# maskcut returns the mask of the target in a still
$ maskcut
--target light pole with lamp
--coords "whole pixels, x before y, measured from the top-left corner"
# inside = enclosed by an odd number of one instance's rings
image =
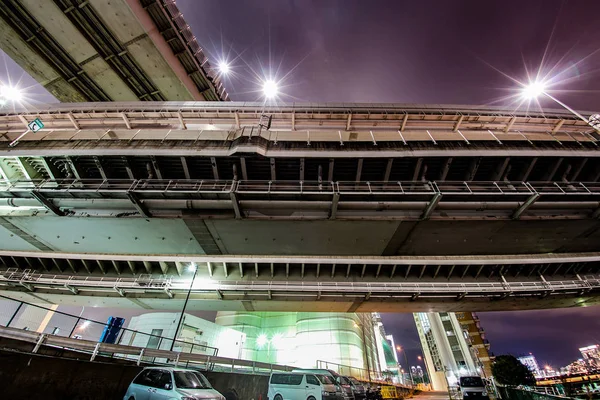
[[[193,271],[194,273],[189,287],[183,307],[177,326],[175,332],[172,343],[170,347],[170,351],[173,351],[174,345],[176,340],[178,336],[179,331],[183,322],[185,312],[191,293],[198,269],[197,265],[192,262],[188,268],[189,271]]]
[[[406,351],[403,351],[403,348],[399,345],[395,347],[398,353],[402,352],[404,355],[405,360],[406,364],[406,368],[407,368],[409,373],[411,384],[411,386],[414,386],[414,382],[413,379],[412,374],[409,363],[408,364],[407,358]]]
[[[534,81],[523,87],[522,92],[523,97],[530,100],[535,99],[543,95],[549,98],[564,108],[583,121],[600,134],[600,114],[594,114],[587,118],[550,94],[546,90],[546,86],[543,82],[539,81]]]

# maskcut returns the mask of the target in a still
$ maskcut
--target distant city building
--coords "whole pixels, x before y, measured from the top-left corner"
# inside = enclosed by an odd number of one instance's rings
[[[586,364],[588,368],[595,369],[600,369],[600,347],[597,343],[596,345],[592,345],[580,348],[579,349],[583,357],[583,360]]]
[[[174,350],[178,351],[221,356],[231,358],[242,358],[244,345],[246,341],[246,335],[242,332],[237,331],[194,316],[189,314],[185,314],[179,332],[175,336],[175,332],[181,313],[172,312],[168,313],[148,313],[132,317],[125,331],[119,341],[120,344],[158,349],[170,350],[172,338],[176,336],[178,341],[174,346]]]
[[[544,377],[544,372],[540,369],[536,359],[535,356],[530,353],[529,355],[518,357],[518,360],[530,370],[533,374],[536,379],[539,379]]]
[[[467,341],[468,333],[464,332],[455,314],[445,312],[443,313],[415,313],[414,317],[424,353],[424,358],[432,388],[436,390],[445,390],[450,386],[456,385],[460,376],[471,375],[482,375],[482,370],[474,358]]]
[[[560,371],[562,375],[576,375],[587,374],[588,372],[588,367],[586,364],[585,360],[581,358],[571,363],[565,367],[561,368],[561,371]]]

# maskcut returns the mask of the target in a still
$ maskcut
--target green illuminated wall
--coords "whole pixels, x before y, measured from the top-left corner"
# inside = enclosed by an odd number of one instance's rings
[[[274,312],[218,312],[215,323],[226,326],[246,334],[247,338],[244,346],[242,358],[257,361],[281,364],[307,368],[317,366],[317,360],[372,371],[374,378],[378,373],[377,353],[371,314],[341,313],[293,312],[278,313]],[[368,361],[365,357],[365,350],[368,355]]]

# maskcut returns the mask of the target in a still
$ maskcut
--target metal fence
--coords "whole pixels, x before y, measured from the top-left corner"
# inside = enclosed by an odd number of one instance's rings
[[[572,399],[571,397],[561,396],[548,393],[543,393],[535,391],[508,387],[498,386],[497,388],[501,399],[504,400],[557,400]]]
[[[207,345],[179,340],[174,341],[174,351],[169,350],[173,342],[172,338],[124,328],[121,329],[115,344],[103,343],[99,342],[100,337],[107,324],[79,315],[74,315],[57,310],[56,306],[47,307],[12,299],[4,296],[0,296],[0,337],[33,343],[32,352],[37,352],[41,346],[50,346],[89,354],[92,361],[99,356],[114,358],[127,359],[138,364],[149,364],[172,365],[207,370],[258,374],[276,371],[291,371],[292,367],[217,356],[218,349]],[[145,343],[141,347],[138,343]],[[132,346],[134,342],[139,345]]]

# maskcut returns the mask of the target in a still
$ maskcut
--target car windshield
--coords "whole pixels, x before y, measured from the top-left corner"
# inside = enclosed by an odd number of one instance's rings
[[[460,385],[464,387],[480,387],[484,386],[482,379],[479,377],[461,377],[460,380]]]
[[[351,377],[347,378],[355,385],[361,385],[361,383],[355,378]]]
[[[338,377],[340,384],[345,385],[350,385],[350,381],[345,377],[341,376]]]
[[[319,380],[322,384],[332,384],[334,383],[331,377],[327,375],[316,375]]]
[[[174,377],[177,388],[184,389],[208,389],[212,388],[210,384],[206,378],[201,374],[197,372],[191,371],[174,371]]]

